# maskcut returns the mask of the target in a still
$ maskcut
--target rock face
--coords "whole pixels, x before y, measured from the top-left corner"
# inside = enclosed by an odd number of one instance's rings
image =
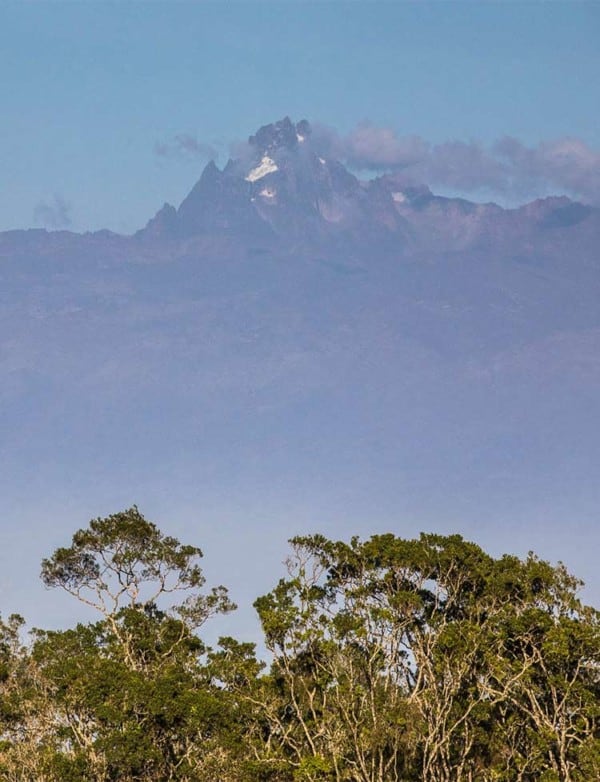
[[[360,182],[338,162],[322,159],[310,148],[311,127],[305,120],[294,125],[288,117],[281,121],[261,128],[250,138],[241,158],[230,160],[221,172],[212,161],[208,164],[198,182],[177,211],[177,219],[172,226],[171,238],[189,237],[222,231],[234,236],[243,242],[259,236],[273,245],[301,237],[317,239],[346,232],[355,232],[360,222],[373,217],[366,192]],[[152,222],[139,235],[143,238]]]
[[[386,175],[362,182],[337,160],[322,156],[313,141],[311,126],[305,119],[295,125],[288,117],[262,127],[248,139],[247,146],[221,170],[211,161],[177,210],[167,205],[136,236],[143,245],[159,241],[203,240],[199,244],[235,245],[240,253],[252,245],[256,251],[286,253],[291,245],[300,254],[330,254],[332,249],[353,257],[381,253],[398,258],[417,257],[423,253],[490,252],[497,256],[529,253],[559,256],[564,252],[563,234],[580,245],[579,249],[590,253],[598,239],[599,211],[563,197],[540,199],[517,209],[505,210],[493,203],[477,204],[461,199],[435,196],[427,186],[406,185],[401,175]]]
[[[592,557],[580,562],[563,534],[565,512],[583,519],[600,501],[596,466],[600,459],[600,210],[554,196],[514,209],[437,196],[425,185],[409,187],[393,174],[362,182],[338,161],[322,156],[308,122],[285,119],[259,129],[222,170],[211,162],[178,208],[166,204],[136,236],[16,230],[0,234],[0,493],[17,508],[21,498],[76,491],[89,498],[90,513],[112,511],[104,497],[124,497],[123,505],[164,494],[202,505],[210,496],[237,497],[244,508],[299,507],[314,526],[335,536],[347,531],[321,525],[319,519],[364,513],[352,531],[371,533],[374,518],[440,519],[437,528],[465,532],[494,550],[506,550],[502,535],[506,518],[540,518],[540,539],[527,539],[522,546],[565,559],[583,576],[595,577]],[[303,530],[297,511],[257,533],[248,551]],[[588,521],[586,551],[599,542],[596,523]]]

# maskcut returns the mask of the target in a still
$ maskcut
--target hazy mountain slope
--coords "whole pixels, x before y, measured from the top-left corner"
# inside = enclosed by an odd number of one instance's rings
[[[211,163],[178,209],[166,206],[134,237],[37,231],[0,233],[0,480],[9,532],[4,551],[5,592],[11,609],[19,600],[14,552],[34,534],[28,567],[72,526],[71,518],[116,510],[112,503],[137,501],[148,516],[174,511],[186,526],[199,519],[191,538],[208,543],[215,565],[230,569],[220,579],[257,592],[263,568],[260,557],[301,528],[324,528],[332,534],[388,527],[459,529],[498,549],[535,548],[552,557],[561,555],[579,572],[594,581],[594,548],[600,541],[595,522],[600,412],[600,211],[562,198],[543,199],[514,210],[434,196],[426,187],[406,187],[393,175],[362,183],[337,161],[322,159],[311,146],[310,126],[286,121],[259,129],[239,158],[220,171]],[[244,544],[231,553],[227,535]]]

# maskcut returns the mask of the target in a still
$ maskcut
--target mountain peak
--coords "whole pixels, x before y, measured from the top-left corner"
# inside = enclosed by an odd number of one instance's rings
[[[253,135],[249,137],[248,142],[253,147],[262,155],[266,155],[276,150],[283,148],[291,150],[295,148],[307,138],[311,131],[311,127],[307,120],[302,120],[295,125],[287,115],[282,120],[263,126]]]
[[[360,181],[338,159],[320,157],[318,147],[310,137],[312,130],[307,119],[295,123],[287,117],[259,128],[239,150],[239,155],[229,160],[221,171],[213,160],[205,167],[199,179],[177,210],[169,206],[164,207],[140,234],[151,237],[168,239],[198,236],[225,236],[243,246],[259,237],[264,246],[274,246],[273,242],[319,244],[329,238],[336,241],[338,249],[345,241],[354,251],[358,245],[402,248],[411,244],[434,249],[456,243],[463,249],[494,235],[490,228],[500,208],[493,205],[479,205],[460,199],[435,196],[427,186],[414,183],[401,172],[389,173],[368,181]],[[543,228],[568,228],[586,220],[591,211],[564,198],[553,198],[530,205],[505,216],[518,232],[524,220]]]

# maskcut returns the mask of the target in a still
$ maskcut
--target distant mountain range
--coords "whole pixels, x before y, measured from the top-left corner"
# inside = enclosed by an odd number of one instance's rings
[[[393,173],[362,182],[339,161],[321,157],[312,142],[309,122],[286,119],[260,128],[222,171],[211,161],[179,208],[167,204],[135,235],[10,230],[0,234],[0,487],[10,508],[52,496],[127,497],[152,517],[151,503],[170,492],[184,503],[226,508],[293,507],[277,535],[299,532],[297,518],[307,513],[318,528],[320,512],[331,520],[328,534],[344,533],[342,518],[368,533],[370,519],[413,518],[420,527],[436,517],[449,528],[464,518],[464,530],[489,547],[537,547],[554,557],[563,547],[565,559],[584,575],[593,574],[592,553],[580,552],[565,531],[565,506],[583,521],[588,552],[600,539],[589,510],[597,507],[600,409],[600,210],[557,195],[513,209],[440,196]],[[269,523],[252,533],[235,526],[247,555],[255,556],[275,530]],[[509,519],[528,519],[531,527],[520,532]]]
[[[76,238],[71,232],[57,231],[49,238],[45,230],[13,231],[2,233],[2,251],[5,256],[21,249],[54,245],[87,242],[94,252],[102,242],[111,253],[121,246],[128,256],[152,253],[158,242],[179,245],[181,253],[207,251],[210,242],[249,251],[275,251],[311,253],[352,248],[352,257],[365,250],[381,251],[399,258],[416,257],[424,253],[505,250],[510,243],[520,243],[516,253],[524,258],[530,252],[557,256],[564,250],[560,240],[577,241],[579,250],[595,251],[600,210],[572,201],[564,196],[539,199],[517,209],[504,209],[493,203],[477,204],[458,198],[435,196],[426,185],[403,184],[403,174],[389,174],[366,181],[359,180],[339,161],[320,157],[311,144],[311,125],[305,120],[295,124],[287,118],[263,127],[251,136],[241,158],[230,159],[222,171],[211,161],[178,209],[166,203],[141,231],[123,245],[113,233],[102,231]]]

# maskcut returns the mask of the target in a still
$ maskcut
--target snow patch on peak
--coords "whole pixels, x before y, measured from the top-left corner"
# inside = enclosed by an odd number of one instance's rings
[[[392,193],[392,198],[395,203],[404,203],[407,199],[406,195],[402,192],[401,191],[397,191]]]
[[[263,156],[259,165],[251,170],[245,178],[246,181],[253,182],[257,181],[265,176],[278,170],[278,167],[272,159],[267,156]]]
[[[321,164],[324,165],[326,164],[325,158],[324,160],[322,157],[319,157],[318,159]]]
[[[301,143],[305,141],[305,136],[299,133],[296,133],[296,137],[298,141],[299,142]]]
[[[267,188],[263,188],[260,192],[259,195],[264,197],[270,199],[274,198],[276,195],[276,191],[274,188],[270,188],[266,187]]]

